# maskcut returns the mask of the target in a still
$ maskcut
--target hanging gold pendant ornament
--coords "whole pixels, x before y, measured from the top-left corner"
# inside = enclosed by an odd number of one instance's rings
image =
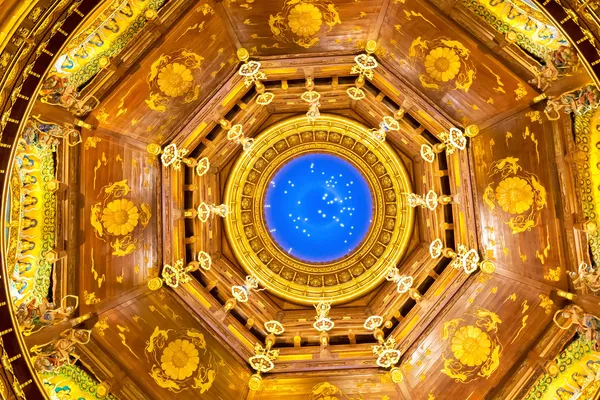
[[[412,193],[405,194],[407,197],[407,202],[409,206],[414,208],[419,207],[427,208],[432,211],[436,209],[438,205],[446,205],[452,203],[452,197],[448,195],[440,195],[436,194],[433,190],[429,190],[427,194],[423,196]]]
[[[479,128],[475,125],[470,125],[466,127],[464,132],[455,127],[450,128],[448,132],[440,132],[439,137],[442,143],[438,143],[432,146],[427,144],[421,145],[420,154],[424,161],[431,163],[435,160],[436,155],[445,151],[447,155],[453,154],[458,150],[465,150],[467,142],[467,137],[475,137],[479,132]]]
[[[315,317],[316,321],[312,326],[319,332],[327,332],[331,330],[336,325],[328,316],[329,312],[331,309],[331,303],[321,300],[318,304],[314,305],[317,312],[317,316]]]
[[[379,367],[384,368],[391,368],[390,372],[392,379],[396,384],[403,380],[403,375],[399,368],[395,366],[399,361],[401,356],[401,352],[395,348],[396,344],[395,340],[392,336],[384,340],[384,333],[381,328],[383,325],[383,317],[376,315],[368,317],[363,326],[366,329],[373,332],[373,335],[379,344],[372,346],[373,354],[378,357],[376,362]],[[386,322],[386,327],[388,326]]]
[[[400,126],[399,121],[404,115],[404,110],[400,109],[399,111],[395,113],[393,117],[389,116],[384,116],[382,122],[380,122],[378,129],[372,129],[371,134],[373,138],[380,142],[385,142],[387,132],[392,131],[400,131]]]
[[[377,61],[373,55],[377,48],[377,43],[373,40],[369,40],[366,44],[365,49],[366,53],[360,54],[355,57],[355,64],[351,70],[351,74],[359,74],[355,82],[355,86],[347,89],[347,93],[352,100],[361,100],[365,98],[366,94],[363,89],[365,79],[372,80],[374,76],[374,70],[378,65]]]
[[[249,60],[249,52],[244,48],[239,48],[237,52],[238,59],[243,63],[238,71],[238,74],[244,77],[244,82],[247,88],[254,84],[258,95],[256,101],[259,105],[265,106],[271,103],[275,97],[273,93],[265,91],[265,85],[260,81],[268,79],[267,78],[266,74],[260,70],[261,64],[257,61]]]
[[[149,280],[147,284],[149,289],[154,291],[160,289],[164,283],[168,286],[174,289],[178,287],[181,284],[189,283],[192,279],[189,274],[200,269],[207,271],[212,267],[212,260],[209,254],[203,251],[199,251],[197,255],[197,260],[191,262],[184,267],[184,263],[183,259],[177,260],[173,265],[165,264],[162,273],[162,278],[156,277]]]
[[[242,146],[244,152],[249,152],[254,142],[254,138],[247,138],[244,136],[243,127],[241,124],[232,125],[230,121],[223,119],[222,118],[219,122],[222,128],[227,131],[227,139]]]
[[[147,152],[155,156],[161,155],[161,162],[164,167],[171,167],[178,172],[181,168],[181,164],[182,162],[190,168],[195,168],[195,171],[198,176],[202,176],[208,172],[210,168],[210,163],[207,157],[204,157],[198,160],[193,158],[185,157],[189,152],[186,148],[179,149],[175,143],[168,144],[163,150],[158,144],[152,143],[146,147]]]
[[[265,346],[263,347],[261,343],[256,343],[254,347],[254,356],[250,357],[249,360],[250,366],[257,372],[251,376],[248,383],[250,390],[256,391],[260,388],[262,380],[261,373],[265,373],[271,371],[274,367],[273,361],[277,359],[279,355],[279,350],[273,350],[272,348],[276,342],[276,336],[283,334],[285,330],[282,324],[275,320],[271,320],[264,323],[265,330],[269,333],[265,340]]]
[[[306,115],[309,122],[314,122],[320,117],[320,113],[319,109],[320,105],[320,99],[321,95],[314,90],[314,83],[311,77],[307,77],[305,85],[307,90],[301,95],[301,99],[309,104],[309,108]]]
[[[207,222],[210,217],[216,215],[225,218],[230,212],[229,206],[225,204],[218,205],[212,204],[208,204],[202,201],[196,210],[191,209],[184,212],[184,217],[189,218],[194,218],[197,216],[202,223]]]
[[[259,280],[254,276],[246,276],[244,284],[240,286],[236,285],[231,287],[232,296],[238,301],[243,303],[248,301],[249,295],[254,291],[258,291],[259,284]]]
[[[442,256],[452,259],[450,266],[458,270],[463,269],[465,273],[470,274],[476,271],[479,266],[480,257],[476,249],[468,249],[465,245],[459,244],[457,251],[444,246],[443,242],[439,238],[431,242],[429,249],[430,255],[432,259],[436,259]],[[486,264],[486,269],[490,266]]]
[[[412,288],[413,282],[413,276],[401,275],[400,272],[396,266],[392,266],[388,272],[386,276],[386,280],[396,283],[397,287],[397,291],[399,294],[403,294],[407,292]]]

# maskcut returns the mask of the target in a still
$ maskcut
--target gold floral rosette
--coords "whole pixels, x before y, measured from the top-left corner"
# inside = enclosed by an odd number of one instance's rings
[[[461,42],[444,37],[440,37],[432,40],[427,40],[423,39],[419,36],[412,42],[408,52],[408,56],[423,63],[420,67],[419,80],[424,88],[435,90],[460,90],[468,92],[476,76],[476,69],[474,64],[470,57],[470,51]]]
[[[326,0],[309,0],[305,1],[291,0],[287,0],[284,4],[283,10],[275,15],[270,15],[268,23],[275,39],[281,42],[292,42],[304,48],[309,48],[317,44],[320,40],[319,35],[327,33],[336,25],[341,23],[337,9],[334,3]]]
[[[90,222],[97,238],[103,241],[108,241],[113,250],[112,255],[119,257],[125,256],[131,253],[138,248],[138,240],[135,235],[137,226],[141,224],[141,230],[146,229],[152,215],[149,203],[136,204],[135,201],[126,198],[132,191],[126,179],[104,186],[99,193],[104,196],[102,200],[90,206]]]
[[[513,234],[524,232],[537,225],[541,212],[547,205],[546,190],[536,175],[523,170],[519,163],[519,159],[512,157],[507,157],[491,164],[488,176],[490,180],[485,188],[483,196],[483,202],[486,208],[499,215],[504,223],[512,229]]]
[[[470,323],[462,318],[454,318],[444,323],[442,332],[444,341],[450,341],[443,354],[444,368],[441,372],[452,378],[459,383],[467,383],[481,377],[487,378],[498,368],[502,351],[502,346],[497,336],[499,326],[502,322],[497,314],[483,308],[475,307],[464,316],[469,317]]]
[[[182,49],[168,55],[163,54],[152,63],[147,79],[147,83],[150,90],[149,96],[145,101],[146,105],[152,110],[160,112],[166,112],[170,105],[175,105],[189,103],[198,99],[202,85],[196,83],[193,72],[200,69],[204,58],[193,52],[185,49]]]
[[[179,330],[168,329],[163,331],[157,326],[147,342],[145,353],[146,357],[151,364],[150,374],[157,385],[172,392],[178,393],[187,389],[193,390],[202,394],[211,388],[217,376],[219,365],[218,356],[209,350],[203,334],[195,329]]]

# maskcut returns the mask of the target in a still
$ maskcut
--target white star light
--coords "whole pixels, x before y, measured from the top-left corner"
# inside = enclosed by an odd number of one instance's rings
[[[324,193],[321,198],[323,205],[328,206],[336,204],[342,205],[344,202],[352,199],[350,187],[355,183],[352,181],[341,183],[347,193],[341,193],[346,195],[345,197],[338,197],[340,193],[331,199],[330,193]],[[342,219],[345,215],[351,217],[355,208],[343,206],[339,210],[339,214],[335,215],[331,215],[331,218],[342,230],[341,234],[352,236],[352,231],[355,227],[350,225],[350,231]],[[288,214],[288,216],[294,224],[294,228],[310,238],[310,229],[306,226],[302,226],[303,222],[308,222],[308,218],[300,214],[306,210],[302,209],[298,215],[294,212]],[[337,179],[343,178],[343,174],[339,174],[338,178],[334,175],[331,175],[330,178],[325,180],[325,186],[330,189],[334,189],[338,183]],[[291,189],[295,187],[295,183],[291,180],[287,180],[287,184],[290,189],[283,190],[285,195],[289,194],[293,195],[295,193]],[[322,209],[318,209],[317,212],[323,219],[327,219],[327,213]],[[315,163],[310,163],[310,173],[318,172],[318,168],[315,168]],[[276,187],[276,181],[270,181],[271,187]],[[301,206],[302,202],[297,200],[297,205]],[[321,175],[324,176],[325,172],[321,170]],[[348,243],[348,239],[344,239],[344,243]],[[287,251],[291,254],[292,247]],[[264,207],[270,207],[269,204]],[[271,230],[273,233],[275,230]]]

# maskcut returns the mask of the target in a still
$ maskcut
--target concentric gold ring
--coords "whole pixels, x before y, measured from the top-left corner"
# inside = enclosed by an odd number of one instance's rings
[[[382,281],[389,267],[397,264],[406,251],[413,229],[413,211],[401,194],[411,192],[410,182],[406,169],[393,150],[386,144],[372,139],[367,128],[355,121],[342,117],[330,115],[323,115],[314,123],[310,123],[304,116],[285,120],[269,128],[258,136],[250,152],[242,153],[229,175],[224,201],[234,211],[225,220],[226,234],[236,257],[246,271],[258,278],[262,286],[276,295],[295,303],[313,304],[322,299],[336,303],[346,302],[365,294]],[[264,218],[264,196],[273,173],[291,159],[300,155],[314,152],[333,154],[347,160],[360,170],[370,187],[373,197],[373,220],[370,230],[361,244],[349,256],[327,263],[310,264],[291,257],[280,249],[270,236]]]

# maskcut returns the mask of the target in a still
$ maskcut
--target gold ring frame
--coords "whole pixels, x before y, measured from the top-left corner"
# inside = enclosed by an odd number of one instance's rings
[[[303,116],[284,120],[267,129],[257,137],[251,151],[241,154],[231,172],[226,186],[225,201],[233,211],[225,220],[225,229],[228,240],[237,259],[248,273],[257,277],[265,288],[276,295],[295,303],[311,305],[321,300],[333,303],[343,303],[364,295],[384,280],[390,265],[396,265],[404,255],[413,232],[414,212],[402,194],[411,191],[410,179],[404,165],[388,144],[379,142],[372,138],[368,128],[355,121],[343,117],[325,114],[312,124]],[[275,172],[291,159],[307,153],[326,153],[333,154],[352,163],[366,178],[373,196],[373,214],[371,227],[362,243],[348,256],[326,263],[307,263],[292,257],[279,248],[269,234],[264,217],[264,197],[270,181]]]

